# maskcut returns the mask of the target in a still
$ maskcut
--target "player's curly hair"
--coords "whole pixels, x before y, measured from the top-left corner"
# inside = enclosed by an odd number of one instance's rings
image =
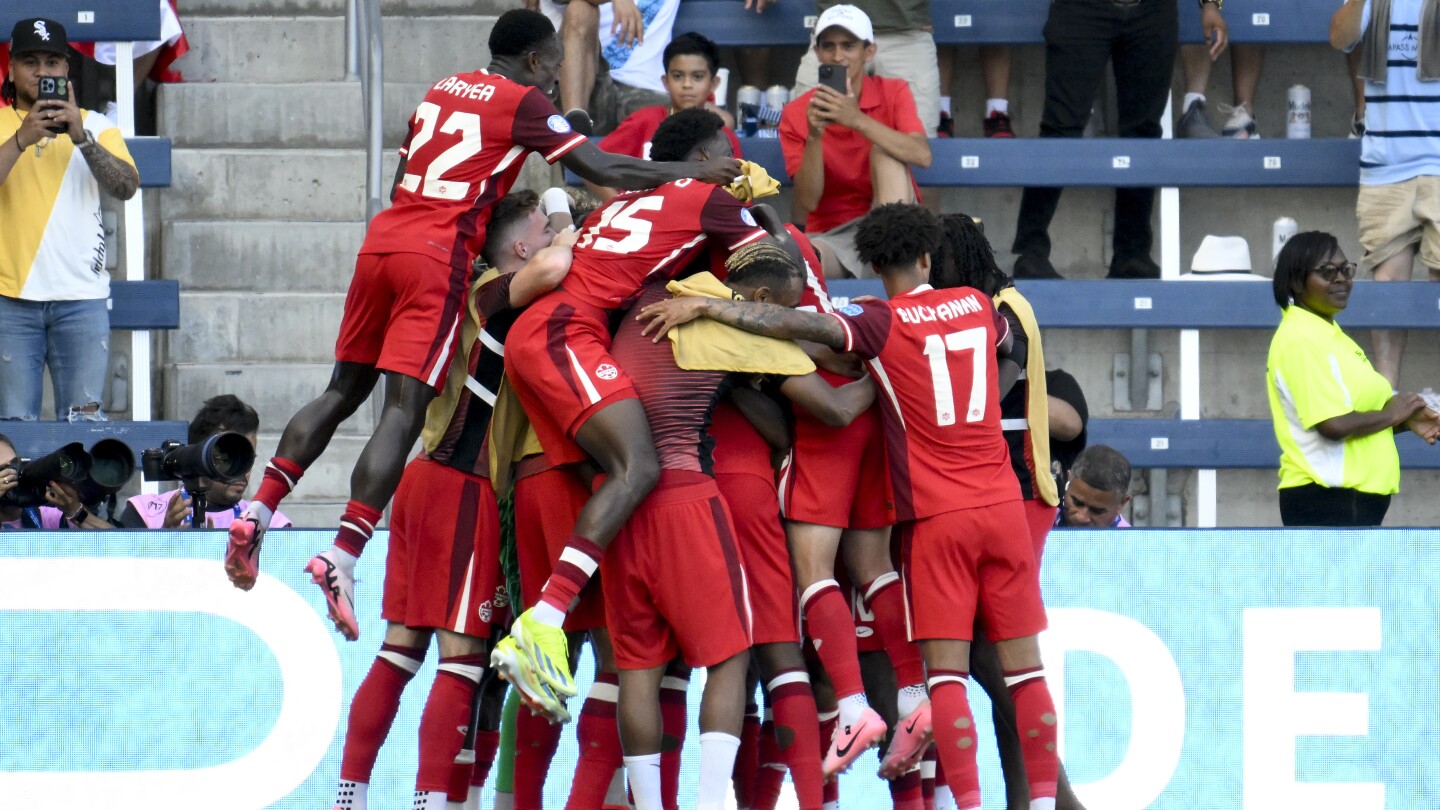
[[[187,441],[194,444],[220,432],[234,432],[244,434],[258,433],[259,419],[257,412],[250,406],[233,394],[221,394],[206,400],[189,424],[188,429]]]
[[[774,288],[783,288],[793,284],[804,284],[804,271],[793,257],[777,245],[770,242],[757,242],[743,247],[733,253],[725,262],[728,280],[736,283],[755,287],[766,286]]]
[[[704,58],[712,75],[719,71],[720,55],[718,47],[713,40],[697,32],[687,32],[673,38],[663,51],[663,65],[668,72],[671,60],[678,56],[695,55]]]
[[[481,251],[481,257],[485,264],[492,267],[496,266],[496,253],[511,241],[511,232],[515,225],[523,223],[538,207],[540,203],[539,194],[532,190],[520,190],[511,192],[497,202],[486,229],[487,239]]]
[[[911,267],[926,254],[934,255],[940,241],[941,229],[939,220],[932,212],[918,205],[902,203],[889,203],[872,209],[858,224],[855,240],[856,249],[862,262],[872,265],[880,274],[891,268]]]
[[[493,27],[488,40],[488,45],[493,57],[512,57],[521,56],[539,49],[544,43],[553,38],[556,32],[554,26],[546,16],[538,12],[522,8],[518,8],[506,12],[499,17]]]
[[[942,236],[939,251],[934,255],[929,283],[936,288],[948,288],[962,286],[972,287],[992,297],[1001,290],[1013,286],[1013,281],[996,263],[993,249],[978,222],[967,214],[953,213],[941,216]]]
[[[693,150],[715,138],[724,126],[723,120],[716,114],[702,107],[683,110],[667,117],[656,130],[651,142],[651,159],[655,161],[682,161],[687,159]]]
[[[1285,310],[1292,303],[1296,292],[1304,288],[1308,274],[1339,249],[1338,239],[1331,234],[1319,231],[1309,231],[1296,234],[1288,239],[1276,258],[1276,265],[1272,283],[1274,297],[1278,306]]]

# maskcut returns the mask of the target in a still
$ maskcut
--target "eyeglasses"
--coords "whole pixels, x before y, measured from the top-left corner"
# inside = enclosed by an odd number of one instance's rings
[[[1338,265],[1332,265],[1328,264],[1313,268],[1311,272],[1319,274],[1327,283],[1333,282],[1339,278],[1350,280],[1356,276],[1357,266],[1353,261]]]

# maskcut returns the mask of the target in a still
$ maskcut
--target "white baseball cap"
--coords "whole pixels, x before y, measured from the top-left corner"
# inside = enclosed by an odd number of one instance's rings
[[[874,42],[874,33],[872,24],[868,16],[855,5],[843,4],[829,7],[819,16],[814,30],[817,37],[827,29],[836,26],[841,27],[863,41]]]
[[[1247,241],[1241,236],[1227,236],[1207,235],[1203,239],[1192,260],[1191,272],[1251,272],[1252,268],[1250,254]]]

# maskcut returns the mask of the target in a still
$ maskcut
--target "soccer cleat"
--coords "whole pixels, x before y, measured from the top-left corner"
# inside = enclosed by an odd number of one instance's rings
[[[528,660],[513,637],[506,637],[497,643],[491,654],[490,662],[501,678],[513,685],[525,706],[554,723],[566,723],[571,719],[564,702],[547,683],[537,677],[530,667]]]
[[[569,670],[568,640],[562,628],[547,625],[535,619],[532,608],[522,613],[512,624],[510,638],[514,639],[517,649],[527,660],[533,673],[561,696],[574,696],[579,694]]]
[[[1220,136],[1209,123],[1206,114],[1205,102],[1197,100],[1191,104],[1181,117],[1176,127],[1176,136],[1183,138],[1215,138]]]
[[[1222,137],[1236,139],[1259,139],[1257,126],[1251,114],[1244,104],[1232,107],[1224,104],[1219,104],[1220,110],[1229,115],[1220,133]]]
[[[881,778],[893,780],[905,774],[918,764],[933,741],[931,702],[927,701],[898,723],[878,773]]]
[[[354,641],[359,639],[359,627],[354,611],[354,577],[335,563],[325,551],[314,556],[307,565],[305,570],[310,574],[313,582],[320,587],[325,596],[329,615],[338,631],[348,640]]]
[[[228,538],[224,560],[224,570],[234,586],[244,591],[252,590],[258,577],[258,563],[261,541],[266,530],[248,511],[233,521],[229,527]]]
[[[1014,138],[1015,136],[1011,127],[1011,121],[1009,115],[997,110],[991,112],[983,121],[982,125],[984,138]]]
[[[888,729],[884,721],[873,709],[866,708],[856,723],[848,725],[840,724],[837,728],[822,765],[822,772],[825,779],[830,779],[847,770],[854,761],[868,749],[877,745]]]

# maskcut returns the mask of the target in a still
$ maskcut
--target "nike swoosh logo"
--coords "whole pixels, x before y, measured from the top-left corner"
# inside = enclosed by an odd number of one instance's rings
[[[842,758],[848,755],[848,754],[855,744],[857,738],[851,737],[847,744],[837,749],[837,756]],[[845,733],[849,733],[848,728]]]
[[[909,734],[913,733],[916,726],[918,722],[918,717],[909,723],[905,729],[905,733]]]

